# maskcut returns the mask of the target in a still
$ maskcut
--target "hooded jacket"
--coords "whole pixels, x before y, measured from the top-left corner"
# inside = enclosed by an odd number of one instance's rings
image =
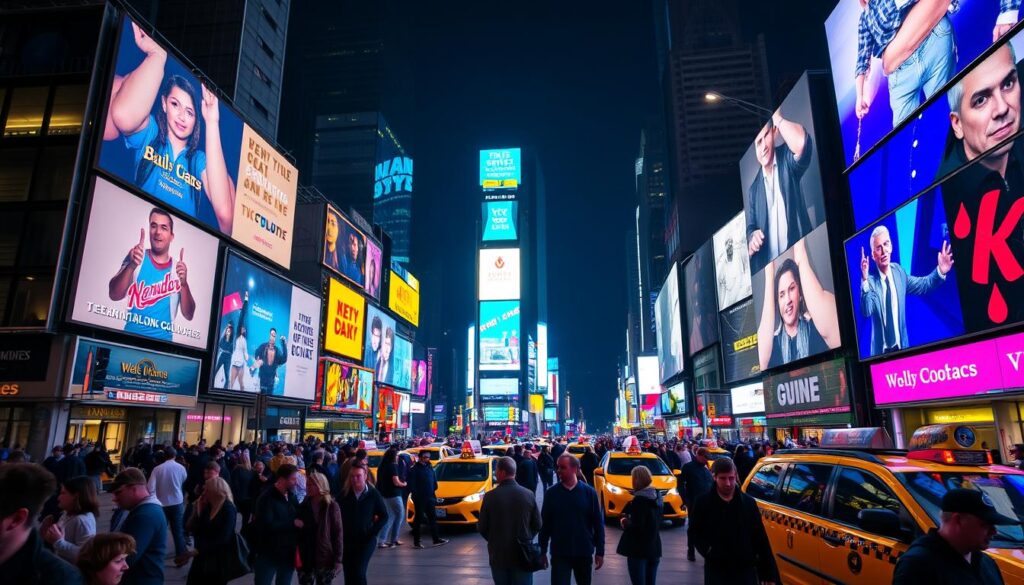
[[[661,520],[662,506],[661,498],[655,489],[650,487],[635,491],[633,499],[623,507],[623,515],[626,519],[625,527],[616,550],[617,554],[628,557],[650,559],[656,559],[662,557],[662,546],[659,531],[659,525]]]

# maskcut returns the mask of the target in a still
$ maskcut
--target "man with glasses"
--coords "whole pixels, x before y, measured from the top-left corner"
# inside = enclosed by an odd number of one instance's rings
[[[114,503],[120,509],[112,516],[111,531],[124,533],[133,537],[136,545],[135,553],[127,557],[129,568],[120,582],[124,585],[162,585],[164,581],[164,558],[166,550],[168,525],[163,509],[159,500],[148,491],[146,479],[142,471],[136,468],[127,468],[119,473],[114,480],[111,491]]]

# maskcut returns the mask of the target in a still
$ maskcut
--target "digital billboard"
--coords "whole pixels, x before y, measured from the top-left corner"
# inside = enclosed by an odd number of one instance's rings
[[[557,421],[557,408],[554,406],[545,406],[543,413],[543,421],[553,422]]]
[[[909,2],[862,2],[858,0],[840,0],[825,24],[846,163],[852,164],[902,122],[915,113],[923,102],[943,90],[949,81],[1018,21],[1018,3],[995,0],[961,0],[949,3]]]
[[[724,311],[719,316],[722,341],[723,372],[725,383],[733,382],[750,378],[760,373],[758,354],[757,322],[753,299],[747,300]]]
[[[215,389],[240,391],[313,400],[315,393],[318,353],[317,348],[320,326],[321,302],[319,298],[293,285],[288,281],[235,254],[229,254],[225,266],[218,331],[222,337],[229,326],[235,333],[235,342],[229,361],[218,359],[212,374],[212,384]]]
[[[380,289],[382,253],[380,245],[374,240],[368,237],[342,214],[328,204],[326,211],[323,265],[366,291],[371,297],[379,299]]]
[[[714,260],[717,289],[718,309],[724,310],[751,295],[751,284],[749,258],[747,250],[745,214],[741,212],[713,235]]]
[[[114,404],[143,405],[182,408],[192,408],[196,405],[201,362],[199,360],[80,337],[77,341],[69,392],[77,399]]]
[[[180,59],[172,55],[126,15],[123,20],[98,163],[99,167],[182,214],[199,221],[287,269],[290,265],[298,176],[297,168],[240,118],[230,106],[219,102],[218,90],[201,81]]]
[[[519,378],[480,378],[480,396],[482,401],[501,400],[507,401],[516,400],[519,395]]]
[[[662,416],[668,416],[683,415],[687,412],[685,383],[678,383],[668,388],[661,396],[660,402]]]
[[[772,426],[788,426],[790,422],[808,424],[823,424],[850,421],[851,401],[849,382],[845,370],[845,363],[841,358],[784,372],[766,377],[764,381],[764,394],[766,418]]]
[[[757,413],[761,413],[765,412],[764,387],[762,382],[755,383],[733,388],[730,391],[731,396],[732,412],[735,415]]]
[[[518,239],[518,201],[490,201],[482,203],[483,221],[483,228],[482,241],[486,242],[495,241],[513,241]]]
[[[758,322],[757,330],[759,367],[761,372],[837,348],[842,344],[832,274],[827,225],[823,224],[767,265],[763,270],[753,276],[753,299]]]
[[[375,421],[378,426],[383,425],[386,430],[392,430],[396,428],[399,423],[399,419],[401,410],[401,394],[397,392],[392,387],[380,384],[377,384],[377,395],[374,409],[375,411]]]
[[[330,358],[321,358],[319,363],[315,401],[311,408],[316,410],[370,414],[372,409],[374,379],[372,370]]]
[[[327,351],[358,360],[363,357],[363,349],[366,300],[365,298],[341,282],[333,278],[329,278],[326,317],[327,322],[324,332],[324,347]]]
[[[505,148],[501,149],[480,150],[480,185],[484,190],[505,189],[517,189],[521,183],[521,150],[517,148]]]
[[[681,311],[678,286],[677,264],[673,263],[656,301],[655,322],[657,334],[657,342],[658,360],[660,368],[661,383],[684,370],[683,332],[681,322]]]
[[[375,381],[382,383],[393,384],[393,359],[396,324],[395,320],[374,305],[368,304],[366,308],[366,320],[363,365],[375,370]]]
[[[410,361],[411,369],[411,380],[410,389],[413,396],[419,398],[426,398],[428,393],[428,362],[425,360],[418,360],[414,359]]]
[[[719,340],[717,309],[715,294],[712,242],[708,241],[699,247],[684,266],[684,275],[686,306],[689,338],[688,342],[689,352],[692,355]]]
[[[521,351],[520,303],[516,301],[486,301],[480,303],[479,332],[479,370],[503,370],[512,371],[520,369]]]
[[[413,349],[411,341],[403,337],[395,335],[395,342],[392,356],[393,374],[390,383],[399,388],[407,391],[412,389],[412,357]]]
[[[520,250],[516,248],[504,248],[500,249],[479,249],[479,300],[516,300],[520,298]]]
[[[413,278],[410,279],[415,286],[406,281],[403,277],[394,271],[391,271],[389,281],[388,307],[406,321],[415,327],[419,326],[420,294],[418,287],[418,281]]]
[[[658,357],[654,355],[647,356],[641,355],[636,357],[637,363],[637,372],[636,381],[639,396],[648,395],[660,394],[662,390],[659,377]]]
[[[70,317],[75,322],[201,349],[208,347],[208,333],[219,244],[216,238],[189,224],[163,207],[155,206],[98,177],[95,181],[87,228],[78,266]]]

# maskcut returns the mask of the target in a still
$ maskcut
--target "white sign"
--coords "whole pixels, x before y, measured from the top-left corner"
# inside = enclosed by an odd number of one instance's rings
[[[479,259],[479,300],[516,300],[520,298],[520,250],[516,248],[503,248],[499,249],[481,249]]]
[[[637,356],[638,385],[639,395],[645,395],[660,394],[662,390],[660,382],[659,361],[657,356]]]
[[[425,403],[419,402],[411,402],[411,413],[416,414],[421,414],[425,413]]]
[[[518,395],[519,391],[519,378],[481,378],[480,383],[480,396],[491,395],[504,395],[509,396]]]
[[[741,386],[731,390],[732,408],[732,414],[736,415],[754,413],[761,413],[765,412],[765,404],[763,384],[759,382],[758,383]]]

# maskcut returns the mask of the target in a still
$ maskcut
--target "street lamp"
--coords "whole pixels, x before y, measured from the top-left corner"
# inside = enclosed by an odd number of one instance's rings
[[[720,101],[726,101],[747,112],[762,118],[766,116],[770,119],[774,113],[773,111],[750,102],[729,96],[713,91],[707,91],[704,96],[706,102],[712,103]]]

